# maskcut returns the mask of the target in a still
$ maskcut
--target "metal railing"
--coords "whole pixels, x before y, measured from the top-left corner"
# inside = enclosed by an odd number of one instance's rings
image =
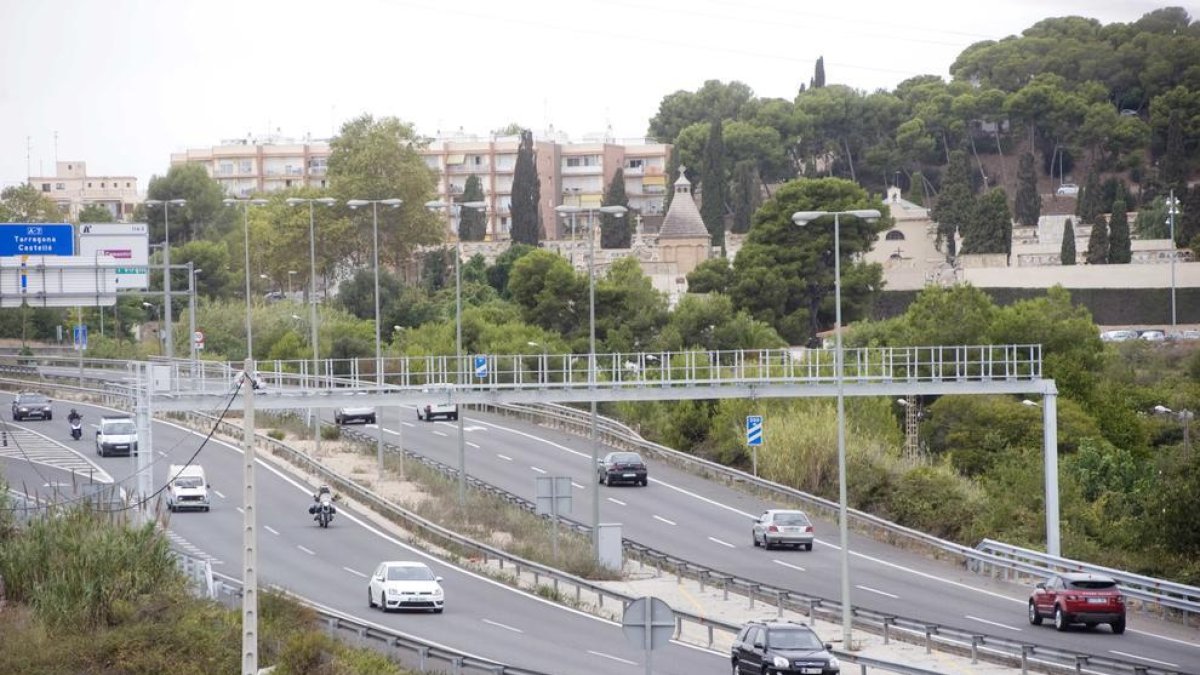
[[[973,548],[903,526],[866,512],[849,508],[850,525],[886,543],[914,545],[939,556],[953,558],[973,572],[1012,579],[1041,578],[1059,571],[1088,571],[1111,576],[1122,586],[1122,590],[1142,608],[1155,607],[1164,613],[1177,612],[1188,622],[1200,616],[1200,588],[1140,575],[1064,558],[988,540]],[[615,448],[641,452],[709,478],[717,478],[801,503],[807,508],[835,520],[838,516],[838,503],[643,439],[634,429],[618,421],[598,415],[597,436],[601,443]],[[536,423],[549,424],[577,435],[586,436],[590,433],[590,416],[587,412],[556,404],[496,404],[483,407],[500,413],[520,417]]]

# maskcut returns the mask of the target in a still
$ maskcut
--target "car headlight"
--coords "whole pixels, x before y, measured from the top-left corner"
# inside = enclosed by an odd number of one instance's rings
[[[835,657],[831,656],[828,663],[828,668],[833,669],[840,669],[840,664],[839,660]]]
[[[443,597],[444,593],[443,589],[439,588],[433,592],[434,597],[440,598]]]
[[[389,588],[386,593],[390,596],[397,596],[401,595],[401,592],[397,589],[393,588]]]
[[[773,660],[773,665],[778,668],[787,668],[791,665],[787,658],[780,656],[775,656]]]

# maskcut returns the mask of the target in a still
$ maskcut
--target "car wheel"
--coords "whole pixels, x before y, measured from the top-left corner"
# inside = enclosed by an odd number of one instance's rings
[[[756,534],[755,534],[752,529],[752,542],[754,547],[759,547],[760,543],[758,539]]]
[[[1124,616],[1118,620],[1110,624],[1113,634],[1124,634],[1126,626],[1126,622]]]
[[[735,658],[732,662],[732,669],[731,671],[732,675],[739,675],[740,671],[739,667],[739,663]]]
[[[444,610],[444,608],[434,608],[432,613],[438,614],[442,614]]]
[[[369,587],[368,588],[368,608],[374,608],[376,605]]]
[[[809,543],[805,545],[805,550],[808,551],[812,551],[813,549],[813,543]]]
[[[1042,625],[1043,619],[1038,612],[1034,602],[1030,601],[1028,604],[1028,620],[1031,625]]]
[[[1066,631],[1068,627],[1068,623],[1065,614],[1060,606],[1055,606],[1054,621],[1055,628],[1059,631]]]
[[[344,424],[340,415],[335,415],[335,424],[340,425]]]
[[[770,541],[768,537],[764,534],[763,541],[763,547],[769,551],[773,549],[773,546]]]
[[[377,424],[377,421],[376,416],[372,415],[366,423],[369,424]]]
[[[458,413],[453,413],[450,417],[451,420],[456,421],[460,418],[459,417]]]
[[[647,487],[648,485],[648,478],[644,478],[642,479],[641,479],[640,483],[642,487]]]
[[[380,598],[379,602],[379,606],[384,613],[387,613],[388,610],[386,604],[384,592],[381,590]]]

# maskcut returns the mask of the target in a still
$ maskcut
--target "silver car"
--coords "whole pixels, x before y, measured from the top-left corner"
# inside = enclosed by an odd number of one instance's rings
[[[815,535],[813,524],[803,511],[795,510],[772,509],[764,512],[751,528],[754,547],[764,546],[768,551],[776,546],[791,546],[811,551]]]

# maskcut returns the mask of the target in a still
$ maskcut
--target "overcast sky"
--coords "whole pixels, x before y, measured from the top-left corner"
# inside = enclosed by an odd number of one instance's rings
[[[965,0],[841,0],[825,3],[803,0],[106,0],[0,0],[0,64],[0,186],[25,181],[27,164],[33,175],[53,174],[55,158],[86,161],[90,175],[136,175],[143,191],[150,175],[166,173],[171,152],[276,130],[287,136],[326,138],[345,120],[363,113],[398,116],[426,135],[460,129],[483,135],[512,121],[540,130],[550,125],[576,139],[611,128],[618,138],[642,137],[664,94],[697,88],[705,79],[741,80],[762,96],[791,98],[812,75],[815,59],[824,55],[827,81],[866,90],[889,89],[908,77],[928,73],[946,76],[953,59],[970,43],[1012,35],[1049,16],[1082,15],[1109,22],[1129,22],[1165,4],[1141,0],[1011,0],[982,4]],[[1196,17],[1196,0],[1182,5]]]

